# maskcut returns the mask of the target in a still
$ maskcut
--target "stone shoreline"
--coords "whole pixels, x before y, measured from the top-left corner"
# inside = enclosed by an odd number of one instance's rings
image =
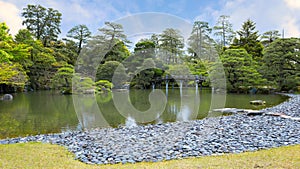
[[[55,134],[50,134],[0,140],[0,144],[6,144],[30,142],[36,141],[61,145],[66,147],[75,154],[75,158],[83,162],[90,164],[134,163],[144,161],[152,161],[152,162],[190,157],[194,157],[228,153],[239,153],[247,151],[252,151],[288,145],[300,144],[300,122],[294,120],[273,116],[261,115],[263,116],[248,116],[244,114],[233,114],[235,115],[210,118],[185,122],[179,122],[140,126],[129,128],[125,127],[117,128],[96,129],[87,131],[78,131]],[[294,117],[300,117],[300,95],[288,95],[291,97],[288,101],[273,107],[264,109],[265,112],[282,113]]]

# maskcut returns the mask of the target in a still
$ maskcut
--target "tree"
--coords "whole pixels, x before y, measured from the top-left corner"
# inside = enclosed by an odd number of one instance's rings
[[[12,37],[9,33],[8,34],[9,30],[8,26],[4,23],[0,23],[0,93],[3,92],[14,92],[17,90],[23,90],[28,80],[28,77],[22,65],[27,66],[27,60],[29,56],[29,47],[23,44],[18,44],[14,42]]]
[[[265,47],[269,46],[272,42],[279,38],[280,38],[281,35],[278,30],[270,30],[272,31],[268,31],[264,33],[263,34],[261,37],[261,42]]]
[[[141,39],[135,44],[134,53],[133,53],[125,60],[124,65],[126,66],[128,74],[131,75],[135,75],[135,74],[139,67],[141,67],[146,59],[152,58],[154,62],[156,62],[158,61],[156,57],[155,44],[152,40],[148,39]]]
[[[256,29],[255,23],[249,19],[248,20],[244,22],[240,31],[237,31],[237,33],[240,37],[239,42],[240,45],[244,45],[252,41],[256,41],[258,39],[259,35],[258,36],[258,31],[254,30]]]
[[[39,5],[27,5],[27,7],[23,9],[22,16],[26,19],[21,24],[26,25],[27,29],[39,40],[41,40],[44,46],[48,45],[49,41],[56,40],[58,36],[59,33],[61,33],[60,27],[61,19],[62,14],[58,11],[53,9],[54,8],[48,8],[48,9]]]
[[[4,62],[0,63],[0,93],[14,92],[18,90],[21,91],[23,90],[28,80],[28,75],[27,77],[26,73],[21,65],[17,63],[7,63]]]
[[[103,64],[99,65],[98,70],[96,76],[96,81],[103,80],[107,80],[111,82],[112,82],[112,78],[114,74],[114,73],[117,68],[121,63],[116,61],[108,61]]]
[[[144,59],[149,58],[155,58],[155,43],[153,41],[146,39],[142,39],[137,43],[136,42],[135,46],[134,50],[135,54]]]
[[[62,67],[58,69],[55,75],[52,79],[52,84],[55,89],[59,89],[64,94],[68,94],[72,93],[72,79],[74,72],[74,67],[71,65],[70,65],[67,64]]]
[[[102,34],[101,36],[100,34],[100,39],[103,39],[107,45],[107,49],[109,49],[110,50],[117,42],[122,41],[123,41],[125,44],[130,42],[127,40],[127,36],[124,34],[123,27],[121,24],[119,24],[111,22],[105,22],[106,27],[99,29],[99,30]]]
[[[221,61],[222,61],[227,79],[227,89],[231,92],[247,92],[250,86],[251,87],[257,87],[262,85],[265,83],[265,79],[263,79],[261,74],[256,70],[256,66],[255,62],[245,49],[227,49],[221,56]]]
[[[5,24],[7,23],[3,22],[1,23],[0,24],[0,41],[4,41],[2,42],[6,41],[10,42],[12,41],[12,37],[9,33],[9,27]]]
[[[129,57],[130,53],[127,47],[124,43],[123,41],[119,41],[115,43],[111,49],[112,50],[110,50],[106,53],[105,54],[105,55],[101,63],[103,63],[107,61],[114,61],[121,62],[127,58]]]
[[[252,57],[254,59],[257,61],[261,60],[263,53],[262,55],[263,46],[258,39],[259,38],[258,31],[254,30],[256,29],[255,23],[249,19],[248,20],[244,22],[240,31],[237,31],[238,36],[239,34],[239,39],[235,38],[233,44],[234,45],[230,47],[233,48],[239,48],[241,47],[245,49]]]
[[[179,30],[171,28],[166,28],[168,29],[164,30],[160,36],[160,40],[159,38],[160,44],[159,48],[160,50],[160,55],[161,59],[165,61],[167,64],[172,63],[177,63],[178,59],[182,54],[183,52],[182,50],[184,46],[183,40],[184,41],[183,37],[181,35]]]
[[[267,47],[264,49],[263,68],[265,77],[279,89],[277,90],[285,90],[287,91],[291,89],[296,90],[297,86],[300,86],[300,57],[299,59],[300,53],[300,38],[288,38],[286,39],[278,39],[273,42]]]
[[[218,20],[216,24],[213,28],[215,32],[214,35],[219,36],[221,40],[222,47],[224,47],[231,44],[233,37],[234,39],[235,33],[232,28],[232,24],[229,22],[229,18],[231,17],[225,15],[221,15]]]
[[[73,44],[69,41],[68,40],[65,44],[63,41],[59,40],[60,41],[54,41],[49,44],[49,49],[50,47],[53,51],[53,55],[57,62],[63,63],[62,64],[62,65],[66,63],[69,64],[74,65],[78,56],[76,48],[75,50]]]
[[[112,82],[115,88],[121,88],[124,83],[125,83],[127,79],[127,75],[125,69],[125,68],[122,63],[115,61],[108,61],[103,64],[99,65],[98,70],[96,76],[96,81],[103,80],[107,80],[110,82]]]
[[[66,36],[77,41],[78,41],[77,44],[77,53],[78,55],[81,51],[82,47],[85,43],[87,43],[88,38],[90,38],[91,34],[91,33],[86,25],[81,25],[83,24],[79,25],[78,25],[74,27],[70,30],[68,32]]]
[[[122,61],[129,56],[130,53],[126,46],[127,41],[126,36],[123,32],[122,25],[110,22],[106,22],[107,27],[99,29],[100,34],[92,37],[87,43],[86,47],[81,50],[81,54],[79,58],[77,63],[77,67],[75,68],[76,72],[83,74],[92,78],[96,76],[98,64],[103,64],[107,61],[117,61],[121,62]]]
[[[191,35],[188,40],[189,40],[190,52],[193,53],[193,57],[196,58],[201,58],[203,53],[203,52],[208,45],[210,45],[208,41],[210,40],[209,35],[211,33],[212,29],[209,27],[208,22],[199,21],[195,21],[193,27]]]
[[[4,23],[0,23],[0,62],[4,62],[8,63],[13,62],[18,62],[25,66],[26,60],[29,56],[29,52],[30,48],[27,46],[23,44],[18,44],[14,42],[12,36],[8,33],[9,29],[7,25]]]
[[[170,67],[168,71],[169,74],[177,76],[184,75],[190,75],[190,71],[188,66],[184,64],[180,64],[182,65],[170,65]]]
[[[56,51],[52,48],[45,47],[43,45],[41,41],[39,40],[34,40],[33,36],[32,35],[29,31],[25,29],[26,30],[20,30],[16,36],[15,39],[17,43],[17,44],[22,45],[29,47],[28,58],[24,61],[26,61],[24,65],[23,62],[18,62],[21,63],[26,71],[28,76],[29,76],[30,85],[29,86],[33,89],[42,89],[49,88],[51,84],[51,80],[57,70],[57,68],[63,65],[64,64],[60,65],[56,62],[55,55],[58,57]],[[49,43],[50,47],[54,44],[53,43]]]
[[[152,82],[155,78],[155,63],[153,59],[152,58],[149,58],[145,59],[141,67],[138,67],[138,69],[136,71],[134,79],[133,78],[132,83],[133,84],[130,84],[136,88],[145,89],[149,89],[152,84]]]

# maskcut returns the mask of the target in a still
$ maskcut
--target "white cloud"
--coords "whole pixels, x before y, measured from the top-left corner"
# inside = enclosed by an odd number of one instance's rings
[[[234,30],[240,30],[243,23],[248,19],[250,19],[256,23],[256,27],[260,34],[270,30],[278,30],[281,32],[284,28],[285,32],[285,37],[300,37],[300,13],[296,11],[300,6],[300,0],[272,0],[272,2],[267,0],[219,0],[224,3],[220,10],[212,10],[211,8],[207,8],[205,15],[198,16],[198,18],[208,17],[212,27],[220,15],[230,15],[230,21],[233,25]]]
[[[287,5],[291,8],[296,9],[300,9],[300,1],[298,0],[284,0]]]
[[[20,17],[21,12],[14,4],[2,1],[0,1],[0,22],[4,22],[8,25],[10,29],[10,33],[13,35],[15,35],[18,31],[19,29],[23,28],[22,24],[22,20],[21,15]]]

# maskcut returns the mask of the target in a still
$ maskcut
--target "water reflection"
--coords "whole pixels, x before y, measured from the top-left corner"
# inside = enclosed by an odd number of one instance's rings
[[[191,111],[188,106],[184,105],[180,112],[178,113],[177,114],[176,120],[179,121],[187,121],[191,119],[191,117],[190,117],[192,112]]]
[[[81,128],[106,127],[117,127],[120,125],[131,124],[132,120],[127,118],[129,116],[135,120],[138,125],[142,124],[131,113],[125,116],[118,111],[114,104],[113,97],[119,97],[119,94],[109,93],[94,96],[92,95],[79,96],[75,95],[71,96],[65,96],[54,92],[44,91],[39,92],[13,94],[15,99],[11,102],[6,102],[0,101],[0,138],[12,137],[48,133],[52,133],[70,130],[75,130]],[[210,90],[195,91],[195,88],[183,88],[181,98],[179,89],[173,89],[168,91],[168,100],[162,113],[154,111],[152,115],[154,119],[149,123],[157,123],[170,122],[178,120],[184,121],[188,120],[205,118],[209,115],[208,112],[211,108],[212,95]],[[287,98],[279,95],[247,95],[227,94],[226,107],[232,107],[250,109],[259,109],[265,107],[256,107],[248,103],[252,100],[264,100],[267,102],[266,106],[272,106],[278,104]],[[153,90],[131,90],[126,97],[125,105],[129,99],[134,108],[142,112],[144,112],[151,108],[149,100],[149,95],[157,89]],[[154,99],[158,103],[161,101],[158,99]],[[213,97],[218,99],[219,95]]]

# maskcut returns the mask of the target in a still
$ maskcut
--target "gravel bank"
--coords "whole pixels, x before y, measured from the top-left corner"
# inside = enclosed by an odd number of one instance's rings
[[[92,164],[125,163],[132,163],[144,161],[158,161],[175,159],[194,156],[202,156],[226,153],[238,153],[288,145],[300,144],[300,122],[293,120],[270,116],[248,116],[244,114],[235,114],[235,115],[211,118],[186,122],[179,122],[140,126],[129,128],[124,127],[119,128],[96,129],[88,131],[78,131],[55,134],[50,134],[0,140],[0,144],[8,144],[35,141],[44,142],[66,146],[69,150],[75,154],[75,158],[83,162]],[[267,112],[271,112],[284,113],[290,116],[296,117],[300,117],[300,95],[289,95],[291,98],[286,102],[271,108],[263,109]]]

